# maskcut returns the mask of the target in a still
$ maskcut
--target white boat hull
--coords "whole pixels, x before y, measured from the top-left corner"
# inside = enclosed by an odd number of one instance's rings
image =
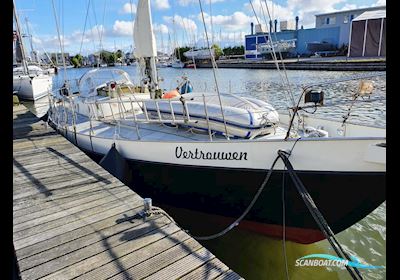
[[[170,134],[156,131],[158,124],[154,124],[150,129],[139,128],[140,132],[139,137],[134,125],[130,127],[109,125],[104,126],[104,123],[95,121],[84,121],[76,125],[76,135],[72,134],[73,129],[71,125],[59,127],[69,139],[75,141],[75,137],[79,147],[97,154],[106,155],[114,142],[118,150],[125,158],[132,160],[192,166],[217,167],[251,169],[257,170],[269,168],[276,157],[279,150],[293,151],[290,158],[294,167],[299,170],[345,172],[351,171],[358,172],[386,172],[386,148],[378,145],[387,142],[383,132],[378,130],[376,136],[372,137],[324,137],[292,139],[284,140],[282,133],[254,139],[240,140],[242,139],[229,140],[217,139],[213,141],[207,141],[207,133],[197,140],[190,139],[186,140],[182,137],[174,136],[173,133],[176,128],[170,128]],[[276,165],[276,169],[283,169],[283,165],[281,161]],[[65,127],[69,132],[65,134]],[[132,121],[126,121],[127,125]]]
[[[35,100],[45,96],[52,90],[52,78],[47,75],[42,75],[30,77],[27,75],[22,75],[18,76],[14,76],[13,81],[13,90],[17,92],[18,97],[22,99],[31,100]]]

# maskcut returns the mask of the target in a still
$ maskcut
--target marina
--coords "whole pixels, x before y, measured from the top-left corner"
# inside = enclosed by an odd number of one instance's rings
[[[284,275],[282,269],[281,241],[272,238],[259,240],[259,236],[246,232],[235,230],[222,237],[211,241],[200,241],[228,265],[247,279],[257,279],[259,275],[275,275],[280,277]],[[363,260],[368,263],[384,263],[385,249],[385,202],[376,210],[358,223],[337,235],[341,243],[345,244],[346,248],[358,256],[363,256]],[[235,75],[244,78],[230,82],[227,78],[223,90],[229,91],[228,84],[239,91],[247,91],[250,96],[258,96],[274,103],[278,108],[284,108],[285,104],[278,84],[274,83],[276,73],[271,70],[220,69],[221,77],[228,77]],[[355,104],[355,108],[353,120],[359,123],[364,123],[381,127],[386,126],[384,97],[386,93],[385,80],[378,77],[374,79],[375,83],[374,98],[378,98],[373,107],[368,104]],[[168,211],[184,228],[195,234],[211,234],[216,232],[218,228],[208,223],[212,217],[180,208],[175,208],[170,205],[158,204]],[[304,246],[296,243],[288,242],[288,262],[311,252],[332,252],[326,240]],[[289,267],[290,274],[297,274],[300,279],[313,275],[330,279],[346,279],[347,275],[345,271],[335,272],[321,268],[301,268]],[[296,88],[305,78],[312,82],[332,79],[333,72],[322,72],[290,71],[289,76]],[[327,104],[338,102],[346,97],[346,92],[352,87],[347,83],[333,85],[326,89],[326,100]],[[195,88],[206,89],[203,80],[212,80],[212,72],[207,69],[200,69],[191,73],[191,82]],[[347,112],[347,107],[340,104],[332,108],[328,107],[320,109],[321,116],[332,118],[339,118]],[[48,100],[45,98],[34,103],[21,101],[38,115],[43,115],[46,111],[42,107],[48,108]],[[169,80],[185,73],[183,69],[165,68],[161,70],[161,75]],[[70,69],[68,73],[69,77],[78,77],[83,75],[87,69]],[[379,279],[385,279],[385,274],[380,270],[371,271],[367,273]],[[120,67],[129,72],[132,80],[136,79],[136,67]],[[355,73],[343,72],[337,72],[334,76],[347,77]],[[54,84],[59,84],[63,76],[54,76]],[[249,262],[257,265],[258,272],[245,264]],[[234,257],[237,251],[242,251],[242,258]],[[251,81],[245,79],[249,73],[253,74]],[[264,93],[263,95],[255,89],[262,88]],[[192,218],[195,214],[197,222],[193,223]],[[222,223],[227,226],[227,222]],[[356,87],[357,83],[352,84]],[[256,257],[262,255],[262,258]]]
[[[39,4],[41,10],[52,8],[57,33],[45,68],[54,65],[54,74],[39,68],[44,58],[34,50],[32,28],[25,17],[26,29],[21,27],[18,10],[14,1],[14,95],[14,179],[14,217],[13,236],[15,272],[23,279],[210,279],[386,279],[386,7],[377,5],[369,7],[310,10],[308,14],[315,17],[315,28],[310,28],[311,21],[295,16],[296,22],[280,19],[279,31],[273,3],[250,1],[231,16],[233,21],[252,15],[236,26],[242,30],[250,24],[251,34],[240,33],[245,45],[224,47],[222,28],[231,29],[223,17],[215,16],[212,7],[216,6],[219,14],[222,3],[192,3],[140,0],[122,5],[117,13],[105,1],[97,7],[90,1],[83,5],[86,15],[82,34],[70,11],[72,6],[59,0],[52,0],[51,5]],[[169,11],[181,11],[187,5],[187,16],[196,5],[198,17],[164,16]],[[36,90],[34,81],[42,77],[47,79],[40,92]],[[27,54],[24,37],[30,38],[31,55]],[[285,7],[294,15],[300,11],[290,5]],[[115,20],[111,30],[106,14]],[[166,49],[162,38],[168,32],[168,44]],[[65,41],[65,26],[70,34]],[[128,37],[130,46],[122,46]],[[103,25],[98,20],[101,9]],[[130,17],[128,22],[116,19]],[[215,30],[220,25],[219,36]]]

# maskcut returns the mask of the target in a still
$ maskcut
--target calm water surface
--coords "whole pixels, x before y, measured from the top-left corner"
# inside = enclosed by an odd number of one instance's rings
[[[223,237],[212,241],[202,242],[206,247],[235,271],[247,279],[286,279],[282,240],[263,238],[251,233],[233,230]],[[386,279],[386,203],[383,204],[358,223],[338,234],[337,238],[348,253],[357,257],[360,261],[371,265],[384,266],[385,268],[373,270],[359,269],[365,279]],[[271,103],[278,109],[285,109],[287,105],[287,95],[283,86],[281,76],[276,70],[234,69],[217,69],[218,85],[221,92],[232,92],[240,95],[256,97]],[[322,253],[336,255],[327,241],[322,241],[309,245],[304,245],[288,242],[286,244],[288,270],[290,279],[351,279],[346,269],[335,268],[295,267],[295,260],[303,255]],[[385,76],[373,78],[375,88],[371,99],[378,100],[373,102],[361,102],[354,105],[349,121],[382,127],[386,127],[386,83]],[[320,108],[315,115],[341,120],[343,115],[348,112],[349,104],[338,104],[351,99],[351,93],[357,89],[359,81],[351,81],[324,86],[325,98],[325,104],[334,105]],[[196,91],[213,90],[215,86],[212,69],[183,69],[161,68],[158,73],[164,80],[161,87],[167,90],[175,88],[182,75],[188,75]],[[299,96],[303,84],[325,82],[335,79],[368,74],[365,72],[298,71],[287,71],[288,78],[291,83],[291,90],[295,96]],[[184,227],[191,222],[192,213],[170,207],[166,210]],[[44,114],[47,108],[47,97],[33,103],[25,102],[38,115]],[[207,229],[207,223],[199,223],[195,226],[191,226],[190,230],[194,235],[207,231],[214,233],[220,229]],[[89,68],[82,69],[67,69],[67,79],[79,79]],[[137,69],[133,66],[120,67],[129,73],[134,82],[139,82]],[[53,79],[55,89],[62,84],[64,76],[61,70]],[[207,221],[207,216],[200,220]]]

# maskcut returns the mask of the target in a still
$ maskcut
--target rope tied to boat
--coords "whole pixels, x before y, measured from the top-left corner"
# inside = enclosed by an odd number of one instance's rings
[[[335,237],[335,235],[329,226],[329,225],[317,207],[311,196],[296,173],[289,159],[296,144],[302,138],[298,138],[290,150],[278,150],[278,155],[273,162],[264,180],[246,209],[236,220],[223,230],[215,234],[204,236],[198,236],[190,235],[195,239],[204,241],[218,238],[226,234],[234,228],[239,225],[239,224],[251,210],[268,183],[274,170],[274,168],[279,159],[282,160],[296,188],[312,216],[320,229],[336,253],[339,257],[347,260],[352,261],[350,257],[344,250]],[[176,224],[177,224],[170,215],[160,208],[152,206],[149,209],[142,211],[141,216],[144,218],[151,216],[153,214],[160,214],[164,215]],[[361,274],[357,268],[346,265],[346,268],[353,279],[362,280],[363,278]],[[186,230],[189,235],[190,233]]]
[[[334,232],[330,229],[329,225],[316,205],[311,196],[298,176],[288,158],[291,154],[284,151],[278,150],[278,157],[282,159],[295,186],[308,209],[320,229],[336,253],[339,257],[351,261],[353,260],[350,257],[344,250],[340,244],[335,237]],[[364,279],[357,268],[346,265],[346,268],[354,280],[355,279]]]

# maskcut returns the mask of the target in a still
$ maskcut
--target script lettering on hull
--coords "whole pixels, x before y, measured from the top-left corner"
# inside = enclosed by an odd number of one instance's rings
[[[208,160],[247,160],[247,152],[205,152],[197,148],[193,150],[184,150],[181,146],[175,148],[175,157],[178,159],[187,159]]]

